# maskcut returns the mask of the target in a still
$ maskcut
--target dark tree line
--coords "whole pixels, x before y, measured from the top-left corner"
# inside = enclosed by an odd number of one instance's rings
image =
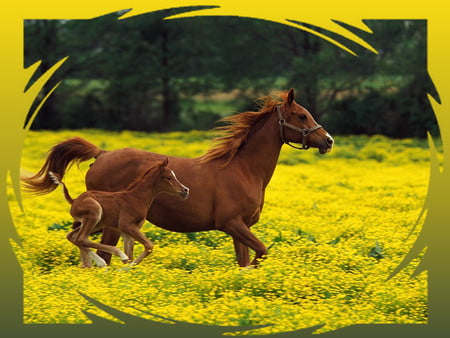
[[[29,20],[25,22],[25,67],[42,60],[37,77],[65,56],[69,58],[42,92],[42,98],[58,80],[64,81],[43,107],[33,124],[33,129],[88,128],[144,130],[204,129],[213,127],[213,122],[222,116],[240,111],[257,108],[254,102],[256,98],[277,90],[295,88],[299,102],[310,110],[333,134],[383,134],[395,137],[424,136],[429,129],[435,136],[438,132],[435,118],[427,99],[427,93],[435,94],[426,69],[426,21],[366,21],[374,33],[370,34],[347,26],[380,52],[375,54],[335,34],[312,27],[353,49],[359,56],[353,56],[319,37],[292,27],[253,19],[222,17],[201,17],[189,19],[163,20],[180,9],[152,13],[118,21],[119,12],[91,20]]]

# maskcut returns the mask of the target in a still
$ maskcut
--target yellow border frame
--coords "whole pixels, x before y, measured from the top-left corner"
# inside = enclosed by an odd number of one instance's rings
[[[188,335],[209,337],[220,336],[227,329],[179,323],[175,325],[156,323],[133,318],[117,312],[118,316],[126,317],[126,326],[98,320],[93,325],[23,325],[22,320],[22,272],[10,246],[9,240],[19,240],[9,211],[6,190],[6,179],[9,174],[18,192],[18,185],[21,151],[26,134],[23,124],[30,106],[40,88],[39,83],[24,93],[24,88],[35,68],[23,69],[23,19],[88,19],[127,8],[134,10],[126,16],[174,7],[213,6],[217,7],[176,16],[227,15],[264,19],[292,25],[287,19],[310,23],[341,34],[371,49],[365,42],[334,23],[333,19],[367,30],[361,19],[426,19],[428,23],[428,70],[439,94],[440,102],[430,99],[439,124],[443,145],[444,155],[449,152],[450,114],[447,107],[450,96],[450,13],[444,1],[433,0],[426,2],[380,0],[370,3],[354,0],[291,1],[281,0],[274,2],[223,0],[204,0],[200,2],[192,0],[122,0],[94,1],[80,0],[72,2],[46,0],[36,1],[17,1],[2,2],[0,35],[2,44],[0,67],[2,71],[0,141],[0,235],[0,320],[2,333],[8,336],[83,336],[87,337],[100,335],[119,336],[140,333],[156,336],[175,337]],[[435,337],[442,336],[446,331],[450,301],[450,271],[448,241],[450,230],[448,219],[450,207],[447,194],[450,190],[449,159],[445,155],[441,169],[437,164],[433,143],[430,138],[431,157],[432,161],[429,191],[424,208],[428,210],[423,229],[405,262],[416,253],[424,248],[428,249],[419,269],[429,272],[429,325],[356,325],[323,334],[336,337],[363,336],[367,337],[374,336],[397,337],[402,336]],[[273,335],[286,337],[312,334],[314,328],[305,330]]]

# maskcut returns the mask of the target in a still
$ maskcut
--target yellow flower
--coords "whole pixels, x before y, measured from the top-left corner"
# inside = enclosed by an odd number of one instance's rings
[[[242,269],[237,267],[231,238],[219,232],[205,232],[192,235],[169,232],[147,223],[142,230],[155,244],[154,252],[140,265],[125,271],[120,260],[114,259],[108,269],[79,269],[78,249],[65,239],[70,220],[68,205],[59,191],[44,196],[24,199],[25,215],[21,212],[10,192],[10,206],[23,245],[12,244],[24,272],[24,323],[89,323],[84,311],[115,320],[82,297],[80,291],[110,306],[140,317],[162,321],[153,315],[194,323],[224,325],[276,324],[241,334],[265,334],[299,329],[326,323],[319,333],[358,323],[424,323],[427,319],[427,277],[424,272],[415,278],[409,278],[421,257],[387,283],[387,277],[408,251],[420,229],[408,238],[409,233],[418,216],[426,194],[428,179],[428,151],[411,140],[390,140],[386,138],[336,137],[336,150],[320,158],[312,152],[296,152],[289,148],[283,149],[273,178],[266,191],[266,201],[260,221],[251,230],[270,248],[268,256],[257,269]],[[106,149],[114,149],[130,146],[178,156],[198,156],[209,148],[208,133],[200,132],[152,134],[128,132],[116,133],[89,130],[54,132],[30,132],[23,153],[22,165],[26,170],[37,171],[42,163],[48,149],[56,143],[71,136],[81,136]],[[84,191],[84,174],[88,167],[88,161],[70,170],[64,179],[74,196]],[[395,142],[405,145],[402,153],[391,151]],[[356,144],[366,143],[358,153]],[[137,244],[137,252],[143,249]]]

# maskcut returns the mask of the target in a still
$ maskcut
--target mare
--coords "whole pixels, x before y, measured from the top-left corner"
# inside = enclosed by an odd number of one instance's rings
[[[264,203],[265,190],[274,172],[282,145],[285,143],[299,149],[317,148],[322,155],[331,150],[334,142],[332,137],[317,123],[309,112],[295,101],[294,90],[292,89],[275,97],[263,97],[260,111],[235,114],[224,119],[227,125],[217,128],[221,135],[213,141],[213,146],[202,156],[195,158],[187,158],[168,156],[171,168],[178,173],[180,180],[190,188],[190,198],[184,202],[169,195],[156,196],[146,219],[158,227],[177,232],[194,232],[212,230],[219,230],[229,234],[232,238],[239,266],[256,265],[259,259],[267,255],[267,248],[250,230],[251,226],[258,222]],[[37,174],[28,178],[22,178],[25,188],[37,194],[46,194],[56,187],[48,178],[47,171],[53,171],[62,178],[66,169],[70,164],[95,158],[95,162],[91,166],[86,175],[87,190],[118,191],[128,186],[132,180],[142,174],[150,164],[159,160],[165,155],[129,148],[107,151],[102,150],[82,138],[74,138],[57,144],[51,149],[43,166]],[[117,232],[104,229],[101,243],[115,245],[121,236]],[[110,253],[98,252],[109,263]],[[255,252],[254,258],[250,263],[249,248]],[[301,147],[291,145],[291,143],[300,143]]]
[[[132,253],[131,243],[135,240],[139,242],[144,246],[144,250],[138,258],[130,264],[136,265],[149,255],[153,248],[153,243],[146,238],[140,230],[146,218],[149,209],[155,197],[160,193],[178,194],[187,199],[190,190],[178,181],[174,172],[167,168],[168,158],[147,169],[145,173],[130,184],[126,189],[116,192],[110,192],[91,190],[85,192],[75,199],[71,197],[66,186],[55,173],[50,171],[49,175],[56,185],[61,185],[66,199],[71,206],[70,213],[79,226],[67,235],[67,239],[80,249],[82,267],[91,267],[90,257],[99,267],[106,267],[106,262],[99,256],[90,250],[92,247],[118,256],[127,264]],[[100,244],[90,241],[88,235],[104,228],[109,227],[119,230],[124,240],[125,254],[115,246]]]

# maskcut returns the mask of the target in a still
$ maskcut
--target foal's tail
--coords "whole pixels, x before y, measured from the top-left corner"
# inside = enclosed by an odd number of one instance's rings
[[[74,200],[70,195],[66,186],[60,179],[57,174],[54,173],[50,171],[49,170],[48,174],[51,181],[56,185],[61,185],[63,188],[64,195],[67,201],[71,204],[73,204]]]
[[[57,187],[50,177],[49,172],[56,174],[59,179],[63,178],[66,170],[71,164],[86,161],[92,158],[96,158],[104,151],[87,141],[79,137],[75,137],[57,144],[52,148],[50,150],[46,160],[42,167],[34,176],[21,178],[25,190],[32,194],[41,195],[52,192]]]

